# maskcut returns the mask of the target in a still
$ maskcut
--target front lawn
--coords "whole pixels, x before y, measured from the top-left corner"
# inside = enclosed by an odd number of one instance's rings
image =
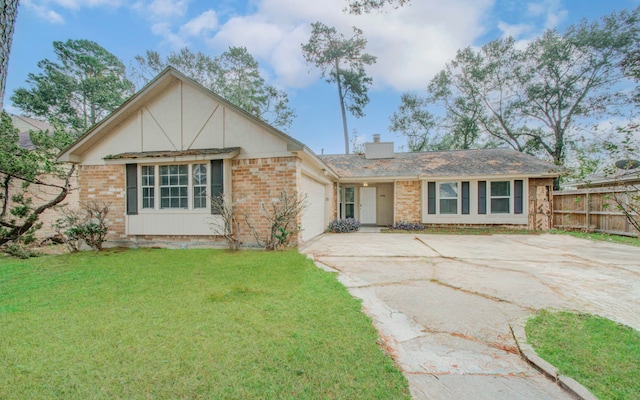
[[[638,237],[634,237],[618,235],[614,235],[603,233],[590,233],[575,231],[554,230],[550,233],[570,235],[579,238],[591,240],[596,241],[603,241],[640,247],[640,240]]]
[[[396,399],[409,398],[406,380],[376,344],[377,336],[371,322],[361,311],[361,306],[332,275],[321,271],[295,251],[281,253],[250,251],[233,253],[217,250],[174,250],[141,249],[42,257],[24,261],[3,257],[0,261],[0,399],[51,398],[78,399],[193,399],[197,398],[244,399]]]
[[[542,311],[534,318],[528,321],[526,325],[527,339],[541,357],[558,368],[561,374],[571,377],[586,387],[597,397],[602,400],[627,399],[640,399],[640,333],[636,330],[601,317],[565,312],[554,312]]]

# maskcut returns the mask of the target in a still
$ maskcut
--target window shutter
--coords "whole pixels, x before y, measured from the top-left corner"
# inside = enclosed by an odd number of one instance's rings
[[[469,183],[468,181],[464,182],[463,180],[461,190],[462,188],[462,214],[469,214],[470,212],[470,194]]]
[[[485,181],[478,181],[478,214],[486,214],[487,196],[487,182]]]
[[[137,164],[126,164],[126,215],[138,215],[138,206],[137,183]]]
[[[436,214],[436,183],[434,182],[428,182],[427,190],[428,194],[428,214]]]
[[[223,176],[224,178],[223,169],[223,160],[211,160],[211,197],[215,197],[223,195]],[[214,210],[212,208],[212,214],[215,214]]]
[[[523,212],[523,180],[515,180],[514,183],[514,213],[517,214],[522,214]]]

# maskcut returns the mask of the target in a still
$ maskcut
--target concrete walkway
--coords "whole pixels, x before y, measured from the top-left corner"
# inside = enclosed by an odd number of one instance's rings
[[[564,309],[598,314],[640,330],[640,248],[579,239],[563,235],[504,235],[478,236],[357,233],[353,234],[326,234],[301,249],[318,263],[339,271],[339,280],[361,301],[409,382],[414,399],[568,399],[572,397],[520,358],[508,322],[531,315],[541,308]]]

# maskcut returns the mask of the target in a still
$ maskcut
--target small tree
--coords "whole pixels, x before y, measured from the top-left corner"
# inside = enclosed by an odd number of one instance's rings
[[[108,232],[106,222],[106,218],[109,212],[109,204],[94,200],[83,204],[80,210],[69,210],[63,211],[63,218],[59,219],[54,225],[58,233],[62,236],[65,243],[71,252],[75,252],[79,250],[80,241],[83,241],[93,249],[97,251],[101,251]]]
[[[286,248],[295,246],[297,243],[293,238],[302,230],[298,222],[300,217],[306,207],[306,195],[301,195],[296,192],[288,192],[283,189],[278,198],[268,203],[263,203],[261,209],[263,218],[268,221],[269,228],[269,232],[264,238],[250,222],[248,217],[245,213],[245,221],[252,232],[258,244],[268,250],[282,250]]]
[[[19,145],[18,131],[13,127],[10,116],[3,111],[0,120],[0,246],[10,242],[27,244],[35,240],[35,231],[41,227],[39,216],[46,211],[62,203],[71,189],[71,179],[75,170],[74,165],[62,165],[56,162],[56,156],[60,150],[71,142],[71,136],[63,130],[57,129],[53,132],[31,132],[31,139],[34,144],[35,149],[27,149]],[[45,189],[53,193],[49,199],[35,202],[33,194]]]
[[[225,200],[223,195],[211,197],[212,210],[219,218],[211,218],[210,225],[215,234],[223,237],[227,243],[229,251],[238,251],[242,244],[240,238],[240,223],[236,217],[236,202],[230,203]]]
[[[609,153],[611,160],[616,160],[615,165],[610,166],[605,172],[605,175],[612,178],[614,187],[608,199],[613,201],[614,208],[622,213],[630,225],[634,227],[640,236],[640,185],[636,182],[640,182],[640,161],[638,161],[640,154],[640,143],[635,137],[640,127],[637,125],[631,125],[623,128],[619,128],[620,133],[624,135],[624,138],[620,144],[606,143],[605,148]]]

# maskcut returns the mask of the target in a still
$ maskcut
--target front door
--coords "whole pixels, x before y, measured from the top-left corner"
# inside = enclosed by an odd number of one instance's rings
[[[361,187],[359,192],[360,196],[360,222],[363,224],[376,224],[376,187]]]

